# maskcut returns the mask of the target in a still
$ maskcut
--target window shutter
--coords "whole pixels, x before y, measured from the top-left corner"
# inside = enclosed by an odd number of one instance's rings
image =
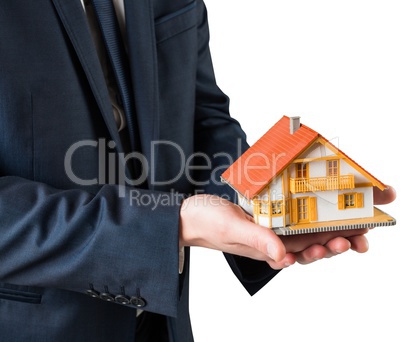
[[[363,193],[356,193],[356,208],[363,208],[364,206]]]
[[[315,197],[310,197],[309,200],[309,215],[310,221],[317,221],[317,198]]]
[[[252,200],[253,206],[253,212],[254,216],[258,215],[260,211],[260,205],[259,201],[255,200]]]
[[[291,200],[291,221],[293,224],[297,224],[298,220],[298,211],[297,202],[297,198],[295,198]]]
[[[344,210],[345,208],[344,195],[340,194],[342,195],[338,195],[338,209],[340,210]]]
[[[256,224],[259,224],[259,217],[260,205],[259,201],[255,200],[252,200],[251,203],[252,203],[253,211],[253,216]]]

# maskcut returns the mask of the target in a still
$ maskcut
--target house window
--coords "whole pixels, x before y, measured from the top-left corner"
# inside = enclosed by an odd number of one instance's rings
[[[268,215],[269,213],[269,202],[267,201],[260,201],[259,206],[259,213],[263,215]]]
[[[352,192],[354,193],[348,193],[342,194],[338,196],[338,209],[343,210],[345,209],[362,208],[364,207],[363,193],[358,193]]]
[[[355,198],[355,194],[353,193],[349,194],[345,194],[344,196],[345,208],[354,208],[356,203]]]
[[[283,202],[282,200],[277,200],[279,201],[272,201],[271,204],[271,212],[272,216],[278,216],[282,214],[282,210]]]
[[[337,160],[329,160],[327,163],[327,175],[330,177],[337,177],[339,173],[339,161]]]
[[[296,178],[308,178],[308,164],[306,163],[296,163]]]

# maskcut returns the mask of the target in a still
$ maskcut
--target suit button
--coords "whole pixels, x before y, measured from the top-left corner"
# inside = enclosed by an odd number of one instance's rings
[[[126,297],[128,296],[121,295],[117,295],[115,298],[115,301],[118,303],[123,304],[125,305],[130,304],[130,298]]]
[[[92,289],[88,289],[87,291],[86,289],[86,294],[94,298],[98,298],[99,297],[99,293],[96,291]]]
[[[109,293],[105,292],[103,293],[102,293],[98,296],[102,299],[109,302],[114,302],[114,296]]]
[[[130,300],[131,304],[138,308],[142,308],[146,306],[146,302],[143,298],[139,297],[132,296]]]

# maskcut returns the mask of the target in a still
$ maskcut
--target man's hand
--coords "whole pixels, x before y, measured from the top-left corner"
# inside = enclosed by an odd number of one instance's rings
[[[272,230],[259,226],[253,222],[253,218],[246,213],[241,207],[219,197],[210,195],[197,195],[188,198],[183,202],[181,213],[180,242],[182,246],[197,246],[209,248],[258,260],[264,260],[271,264],[281,263],[282,268],[295,262],[293,257],[287,255],[285,246],[280,239]]]
[[[323,258],[328,258],[351,249],[360,253],[368,251],[368,243],[365,235],[369,229],[344,230],[340,231],[305,234],[291,236],[279,237],[271,230],[260,226],[254,223],[252,218],[238,206],[217,196],[207,195],[197,195],[186,199],[183,203],[181,212],[180,241],[181,246],[197,246],[209,248],[258,260],[266,261],[273,269],[280,269],[296,263],[307,264]],[[374,203],[379,204],[384,204],[392,202],[396,196],[394,188],[390,187],[382,192],[374,191]]]

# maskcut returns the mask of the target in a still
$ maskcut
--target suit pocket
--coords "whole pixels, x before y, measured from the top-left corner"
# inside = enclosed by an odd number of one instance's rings
[[[7,285],[9,286],[0,287],[0,300],[6,300],[26,303],[35,304],[40,304],[41,302],[42,296],[41,294],[26,290],[29,288],[25,287],[19,287],[11,285]]]
[[[174,12],[164,16],[160,17],[155,20],[155,28],[156,42],[160,43],[166,40],[190,29],[196,26],[197,19],[196,12],[196,8],[199,1],[195,0],[190,3],[184,7]]]

